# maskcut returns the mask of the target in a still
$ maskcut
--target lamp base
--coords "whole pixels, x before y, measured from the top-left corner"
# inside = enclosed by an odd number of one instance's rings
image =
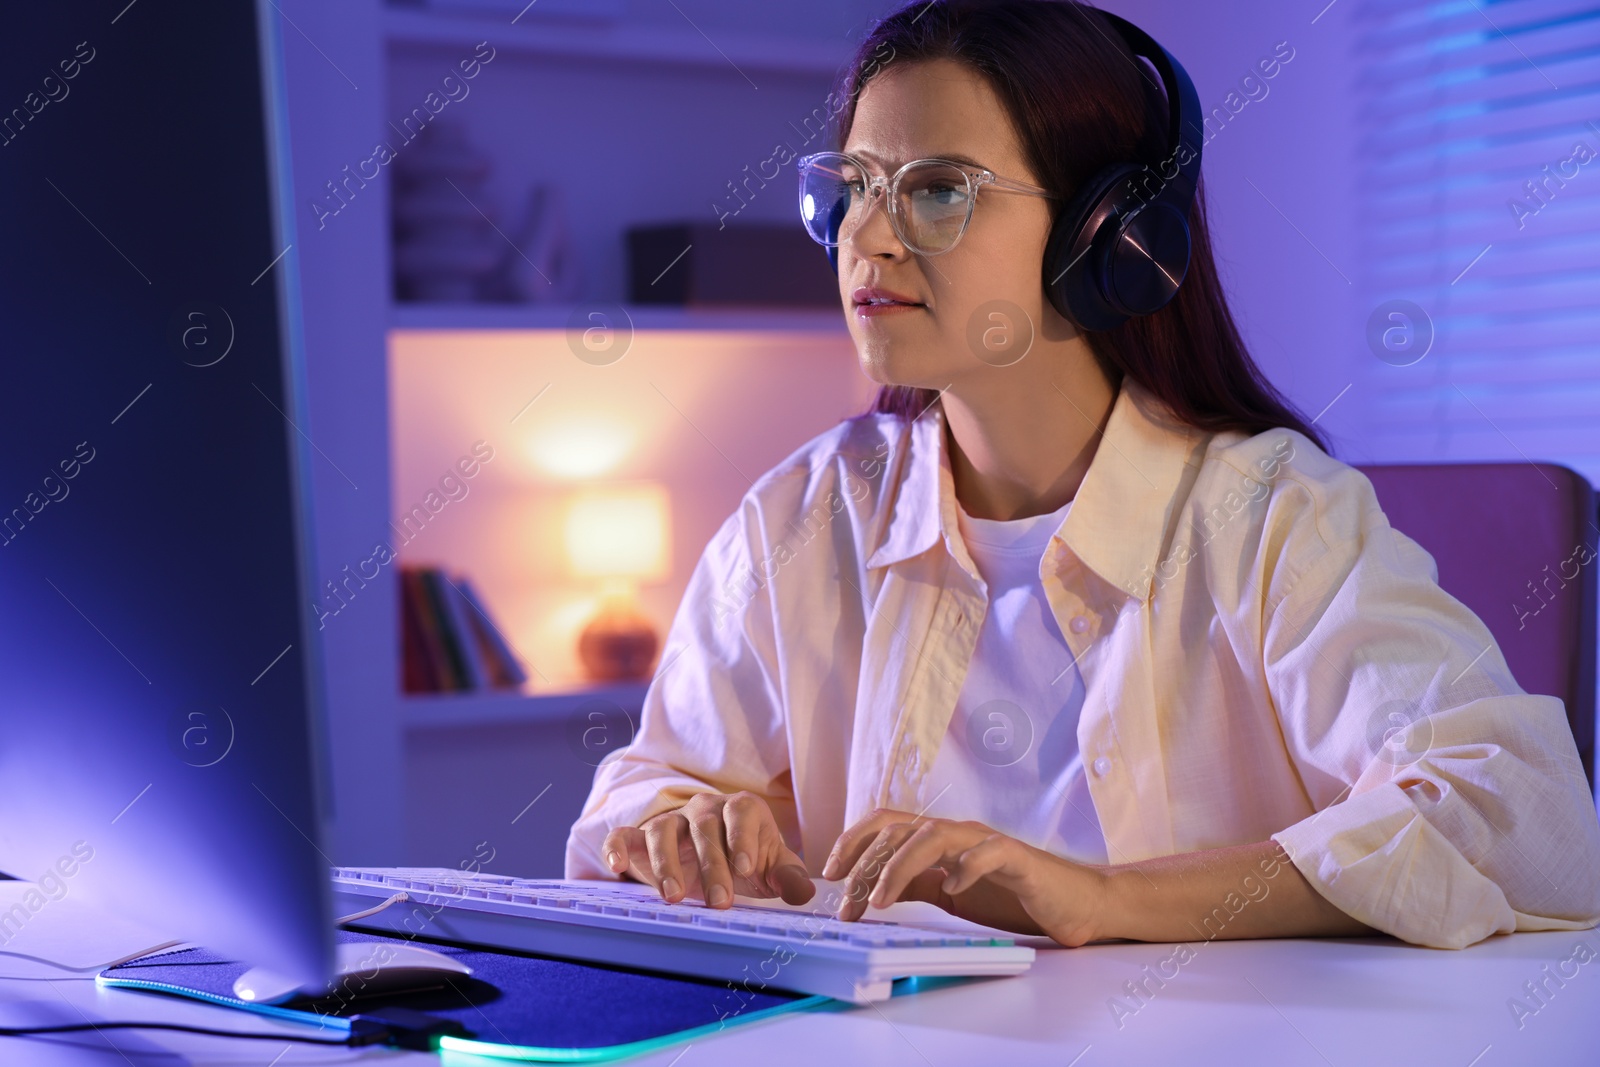
[[[655,623],[629,599],[607,599],[581,632],[578,644],[579,659],[589,679],[598,682],[638,681],[649,677],[661,643]]]

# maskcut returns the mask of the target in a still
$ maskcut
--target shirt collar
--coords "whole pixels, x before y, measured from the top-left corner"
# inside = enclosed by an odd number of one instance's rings
[[[1205,433],[1176,420],[1149,391],[1124,375],[1100,443],[1057,536],[1094,572],[1132,597],[1148,600],[1160,551],[1172,520],[1172,503],[1185,470]],[[943,537],[948,550],[971,573],[977,573],[958,533],[953,475],[945,435],[945,417],[941,401],[934,402],[902,431],[896,472],[898,478],[885,533],[866,563],[870,567],[887,566],[925,552]]]

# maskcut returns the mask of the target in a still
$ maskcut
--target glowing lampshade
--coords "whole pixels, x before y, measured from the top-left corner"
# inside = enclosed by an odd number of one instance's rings
[[[579,491],[570,501],[565,524],[565,541],[570,571],[575,578],[624,579],[639,582],[659,582],[669,577],[670,543],[669,497],[665,487],[655,483],[640,483],[631,485],[598,487]]]

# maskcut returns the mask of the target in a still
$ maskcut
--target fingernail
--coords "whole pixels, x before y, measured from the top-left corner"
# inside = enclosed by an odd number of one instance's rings
[[[709,892],[709,903],[713,905],[720,905],[727,901],[728,897],[728,892],[722,885],[717,884],[712,886]]]
[[[614,872],[620,871],[620,857],[619,853],[613,850],[607,852],[606,859],[608,867]]]
[[[679,887],[677,880],[671,877],[666,877],[662,883],[662,894],[664,898],[669,900],[678,895]]]
[[[734,866],[739,874],[747,876],[752,872],[754,866],[751,857],[746,853],[740,852],[734,856]]]

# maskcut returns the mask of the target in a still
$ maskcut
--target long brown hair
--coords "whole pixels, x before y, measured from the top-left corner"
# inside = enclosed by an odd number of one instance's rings
[[[884,66],[945,58],[961,62],[986,77],[1005,106],[1037,181],[1066,202],[1081,184],[1110,163],[1138,159],[1154,162],[1164,156],[1168,109],[1156,78],[1128,49],[1096,8],[1071,0],[915,0],[879,21],[861,42],[837,92],[844,103],[836,118],[834,147],[842,149],[852,126],[859,92]],[[1212,431],[1240,430],[1252,435],[1281,426],[1298,431],[1331,455],[1331,448],[1290,402],[1268,382],[1250,356],[1226,302],[1211,250],[1202,183],[1189,219],[1193,248],[1187,274],[1173,301],[1152,315],[1133,318],[1110,330],[1083,334],[1106,376],[1115,386],[1127,374],[1166,404],[1184,423]],[[882,385],[868,411],[893,413],[910,418],[926,409],[939,396],[935,389]]]

